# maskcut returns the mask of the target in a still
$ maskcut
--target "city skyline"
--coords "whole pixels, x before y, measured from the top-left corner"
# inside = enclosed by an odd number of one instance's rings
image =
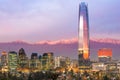
[[[77,38],[78,11],[79,6],[78,4],[82,1],[77,0],[71,1],[73,0],[67,1],[60,0],[56,1],[54,0],[50,1],[46,0],[42,1],[35,0],[37,1],[30,1],[32,0],[26,1],[23,0],[19,1],[13,1],[3,0],[5,1],[0,1],[1,4],[0,7],[1,14],[0,19],[1,29],[0,34],[1,38],[0,42],[22,41],[31,42],[29,43],[34,43],[47,40],[53,41],[65,39]],[[105,38],[120,39],[118,36],[119,36],[119,15],[120,11],[116,9],[114,9],[120,6],[118,3],[120,2],[117,0],[112,1],[105,0],[107,1],[101,0],[96,1],[94,0],[89,1],[87,0],[81,0],[87,3],[89,7],[90,27],[90,37],[91,39],[98,38]],[[99,6],[97,5],[98,3],[102,5],[103,6]],[[113,10],[111,13],[111,9]]]
[[[6,1],[0,1],[1,5],[0,12],[1,10],[0,23],[2,27],[1,26],[0,37],[1,35],[0,44],[1,42],[0,52],[4,50],[7,51],[13,50],[17,51],[20,48],[25,48],[26,51],[29,56],[32,52],[42,53],[47,52],[53,52],[57,55],[69,56],[75,58],[77,58],[77,54],[78,44],[76,44],[78,41],[78,29],[79,3],[81,2],[85,2],[88,4],[89,14],[90,40],[90,44],[93,46],[90,48],[91,52],[90,56],[92,59],[96,59],[97,51],[100,48],[109,48],[113,49],[113,55],[117,60],[119,57],[119,46],[120,40],[118,36],[119,36],[119,11],[115,9],[114,10],[114,11],[110,13],[110,9],[118,7],[119,5],[117,0],[113,1],[110,1],[108,5],[107,3],[109,2],[103,0],[97,1],[92,0],[90,1],[85,0],[79,1],[78,0],[72,1],[73,0],[68,1],[68,4],[66,4],[66,1],[56,1],[52,0],[52,1],[45,0],[41,2],[42,1],[32,1],[34,2],[28,1],[22,1],[24,0],[18,1],[10,1],[4,0]],[[98,6],[97,3],[102,4],[102,6]],[[108,46],[109,41],[112,46]],[[113,45],[117,46],[115,49]],[[53,6],[53,4],[57,6],[57,7]],[[109,17],[113,15],[115,16],[113,17]],[[98,46],[94,46],[95,43]],[[38,48],[34,46],[39,46],[39,48]],[[15,5],[12,5],[12,4],[16,4],[16,8]],[[43,26],[41,27],[44,23],[44,28]],[[52,46],[54,48],[49,48]],[[20,43],[21,44],[23,45],[21,47]],[[101,42],[103,44],[99,44]],[[37,5],[40,4],[42,5]]]
[[[117,9],[120,7],[119,3],[120,1],[116,0],[105,0],[107,1],[101,0],[61,0],[11,0],[13,1],[5,0],[0,0],[0,27],[1,25],[0,32],[0,72],[0,80],[34,80],[32,79],[39,80],[120,80],[120,40],[119,33],[120,27],[120,11]]]

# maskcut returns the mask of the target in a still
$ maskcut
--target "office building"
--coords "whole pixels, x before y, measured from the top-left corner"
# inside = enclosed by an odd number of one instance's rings
[[[46,53],[44,53],[41,58],[41,68],[44,70],[53,69],[54,67],[54,53],[50,52]]]
[[[21,48],[18,53],[18,63],[20,68],[24,68],[27,67],[28,60],[25,52],[23,48]]]
[[[8,60],[7,53],[8,52],[3,51],[1,57],[1,66],[4,67],[2,66],[7,66],[8,65],[8,61],[7,58]]]
[[[106,66],[108,65],[105,65],[105,64],[101,62],[96,62],[98,63],[92,63],[92,71],[106,71]]]
[[[112,49],[106,48],[101,48],[103,49],[99,49],[98,52],[98,56],[99,62],[106,62],[111,61],[112,57]]]
[[[39,61],[38,57],[38,53],[32,53],[31,56],[30,64],[30,68],[37,68],[38,66],[38,61]]]
[[[2,54],[1,57],[1,64],[2,70],[1,68],[2,72],[7,72],[8,70],[8,59],[7,52],[4,51],[0,54]]]
[[[55,57],[55,68],[60,67],[64,68],[68,68],[71,64],[71,61],[69,57],[62,56],[59,56]]]
[[[82,2],[81,2],[79,6],[79,15],[78,30],[78,54],[79,66],[89,66],[90,65],[89,54],[90,56],[89,43],[89,26],[88,11],[88,7],[86,3]]]
[[[8,54],[8,63],[9,71],[12,73],[16,72],[17,66],[18,66],[17,63],[18,65],[17,58],[17,52],[13,51],[10,51]]]

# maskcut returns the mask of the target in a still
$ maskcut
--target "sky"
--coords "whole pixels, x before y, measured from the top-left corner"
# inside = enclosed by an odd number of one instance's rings
[[[79,3],[81,2],[85,2],[88,4],[89,14],[89,21],[90,33],[90,37],[91,39],[98,38],[107,38],[120,39],[119,35],[120,33],[120,9],[119,11],[120,5],[119,6],[120,0],[0,0],[0,42],[4,42],[19,41],[25,41],[29,42],[34,43],[41,41],[47,40],[56,41],[54,40],[69,39],[76,38],[78,35],[78,19]]]

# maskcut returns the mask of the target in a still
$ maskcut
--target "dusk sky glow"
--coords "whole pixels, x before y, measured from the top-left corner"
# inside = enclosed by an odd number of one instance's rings
[[[0,38],[1,36],[0,42],[9,42],[19,40],[21,40],[29,42],[33,42],[33,43],[46,40],[54,40],[69,39],[76,38],[78,35],[78,18],[79,4],[81,1],[85,1],[88,5],[89,16],[90,34],[90,38],[107,38],[120,39],[119,35],[120,33],[120,9],[119,11],[120,5],[119,6],[120,1],[118,0],[0,0],[0,27],[1,25],[0,32]]]

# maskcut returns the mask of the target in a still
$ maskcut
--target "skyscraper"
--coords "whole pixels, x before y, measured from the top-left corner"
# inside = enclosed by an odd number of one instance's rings
[[[15,73],[18,65],[16,64],[18,64],[17,61],[17,52],[13,51],[10,51],[8,54],[8,64],[9,70],[11,73]]]
[[[31,54],[30,67],[33,68],[37,68],[38,67],[37,63],[38,65],[38,53],[33,53]]]
[[[78,30],[78,41],[79,39],[78,44],[78,52],[79,52],[78,56],[79,64],[80,66],[84,66],[88,65],[89,61],[89,24],[88,13],[88,9],[87,4],[84,3],[86,2],[81,2],[79,6],[79,15]]]
[[[27,64],[27,59],[26,54],[23,48],[21,48],[18,53],[18,63],[20,68],[24,68]]]
[[[52,52],[46,52],[48,53],[44,53],[41,59],[42,67],[43,70],[53,69],[54,67],[54,53]]]

